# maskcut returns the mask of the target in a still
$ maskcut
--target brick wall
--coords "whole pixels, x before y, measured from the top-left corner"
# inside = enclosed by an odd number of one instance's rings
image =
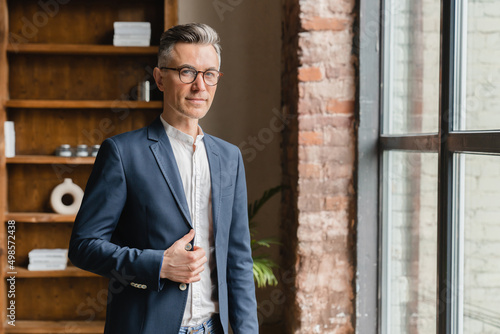
[[[283,208],[284,262],[282,275],[288,300],[286,313],[286,333],[354,333],[354,298],[353,279],[355,274],[354,251],[355,198],[354,193],[354,181],[356,133],[355,101],[356,93],[356,59],[353,55],[354,26],[355,22],[355,0],[293,0],[284,2],[283,29],[283,57],[282,98],[285,115],[289,121],[283,137],[283,180],[287,188],[283,197]]]

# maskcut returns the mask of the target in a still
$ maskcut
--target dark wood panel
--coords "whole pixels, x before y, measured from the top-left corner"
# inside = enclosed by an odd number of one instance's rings
[[[59,43],[82,44],[112,44],[113,34],[113,21],[144,21],[151,22],[152,28],[151,45],[158,44],[159,38],[163,31],[164,23],[163,17],[164,11],[164,2],[156,0],[143,0],[139,2],[135,0],[110,1],[90,0],[73,0],[57,6],[43,7],[39,3],[60,3],[56,1],[18,0],[8,1],[10,12],[10,30],[14,35],[14,42],[25,43]]]
[[[158,52],[158,46],[142,47],[119,47],[111,45],[78,44],[58,44],[52,43],[48,44],[34,43],[30,44],[22,44],[16,45],[10,44],[7,49],[8,52],[23,53],[46,54],[84,55],[156,55]]]
[[[15,99],[68,100],[137,100],[137,85],[139,81],[148,80],[154,82],[152,74],[153,69],[156,65],[156,56],[124,56],[119,58],[111,56],[60,56],[24,54],[22,55],[10,54],[9,58],[10,68],[9,76],[10,98]]]
[[[177,0],[165,0],[165,23],[164,28],[165,32],[167,30],[176,24],[177,24],[178,20],[178,4]]]
[[[22,267],[16,267],[16,277],[25,278],[42,278],[65,277],[101,277],[95,274],[78,268],[72,265],[68,265],[68,266],[65,270],[43,271],[31,271],[26,268]],[[9,277],[9,270],[7,270],[6,277]]]
[[[5,329],[6,333],[28,334],[65,334],[69,333],[78,334],[89,334],[93,333],[100,334],[104,332],[104,322],[102,321],[50,321],[20,321],[16,321],[16,326],[11,326],[7,325]]]
[[[105,313],[107,290],[107,279],[101,278],[65,278],[18,278],[16,281],[16,305],[20,305],[16,309],[16,320],[79,320],[83,321],[92,319],[103,320],[105,317]]]
[[[5,221],[12,220],[17,222],[38,224],[51,223],[71,223],[75,221],[76,215],[67,215],[51,213],[36,213],[14,212],[8,212],[5,216]]]
[[[6,53],[8,34],[8,10],[6,0],[0,0],[0,124],[5,124],[6,114],[4,107],[5,100],[8,100],[8,66]],[[7,192],[5,152],[4,133],[4,125],[0,126],[0,222],[4,222],[4,214],[7,210],[6,205]],[[1,265],[6,264],[6,252],[5,248],[7,245],[5,232],[5,228],[0,228],[0,261]],[[7,301],[3,292],[0,296],[0,317],[3,319],[2,322],[6,320],[6,315]],[[0,279],[0,291],[5,291],[6,285],[5,279]],[[0,328],[0,333],[3,333],[1,329]]]
[[[30,99],[28,100],[9,100],[5,103],[7,108],[23,108],[46,109],[113,109],[111,110],[120,109],[155,109],[162,110],[163,101],[148,101],[150,102],[142,101],[118,100],[37,100]]]
[[[50,110],[42,109],[21,109],[11,110],[8,114],[8,119],[15,122],[16,140],[16,155],[52,155],[61,144],[68,144],[74,146],[81,144],[92,145],[101,144],[104,139],[117,134],[147,126],[160,114],[161,110],[130,110],[126,108],[116,108],[90,113],[86,110],[78,109],[69,110],[61,109]]]
[[[83,164],[92,165],[95,161],[95,157],[63,157],[48,155],[18,155],[14,157],[7,158],[7,163],[10,164],[63,164],[76,165]]]
[[[28,253],[34,249],[46,248],[50,249],[59,248],[68,249],[72,228],[72,224],[60,224],[56,223],[38,224],[24,224],[18,223],[16,226],[16,266],[27,268],[28,264]]]
[[[84,190],[92,168],[90,165],[62,165],[55,164],[51,165],[8,165],[8,186],[9,190],[8,195],[8,212],[53,212],[50,206],[50,197],[52,190],[66,178],[70,178]]]

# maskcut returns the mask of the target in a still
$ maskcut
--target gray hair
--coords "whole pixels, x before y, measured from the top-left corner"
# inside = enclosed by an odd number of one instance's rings
[[[163,62],[167,63],[171,55],[171,52],[176,43],[180,42],[194,44],[199,44],[212,45],[216,51],[219,61],[219,67],[221,63],[221,49],[219,36],[215,30],[206,24],[196,23],[187,23],[189,24],[178,25],[171,28],[164,32],[161,37],[158,55],[158,66],[166,66]]]

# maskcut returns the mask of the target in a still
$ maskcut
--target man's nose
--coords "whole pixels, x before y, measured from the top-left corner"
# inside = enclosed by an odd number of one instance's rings
[[[197,90],[206,90],[206,85],[204,81],[204,73],[202,72],[198,72],[196,77],[193,83],[192,82],[192,87]]]

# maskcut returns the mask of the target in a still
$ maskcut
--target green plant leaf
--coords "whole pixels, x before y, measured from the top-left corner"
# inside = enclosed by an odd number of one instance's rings
[[[272,245],[280,245],[280,242],[275,238],[267,238],[256,240],[254,237],[256,233],[255,223],[253,219],[265,203],[276,194],[282,190],[282,186],[280,185],[264,192],[261,198],[248,205],[248,215],[251,238],[251,247],[253,255],[253,272],[254,280],[257,284],[258,288],[264,287],[269,285],[276,286],[278,283],[277,279],[273,271],[274,268],[278,268],[278,265],[270,258],[268,254],[254,255],[255,251],[262,247],[268,248]]]
[[[276,286],[278,283],[276,276],[274,275],[273,268],[277,268],[279,266],[275,262],[270,259],[265,257],[260,256],[254,259],[253,270],[254,279],[257,284],[258,288],[264,287],[268,285]]]
[[[283,186],[279,185],[264,192],[260,199],[259,199],[248,205],[248,216],[250,223],[260,209],[268,200],[281,191],[282,187]]]

